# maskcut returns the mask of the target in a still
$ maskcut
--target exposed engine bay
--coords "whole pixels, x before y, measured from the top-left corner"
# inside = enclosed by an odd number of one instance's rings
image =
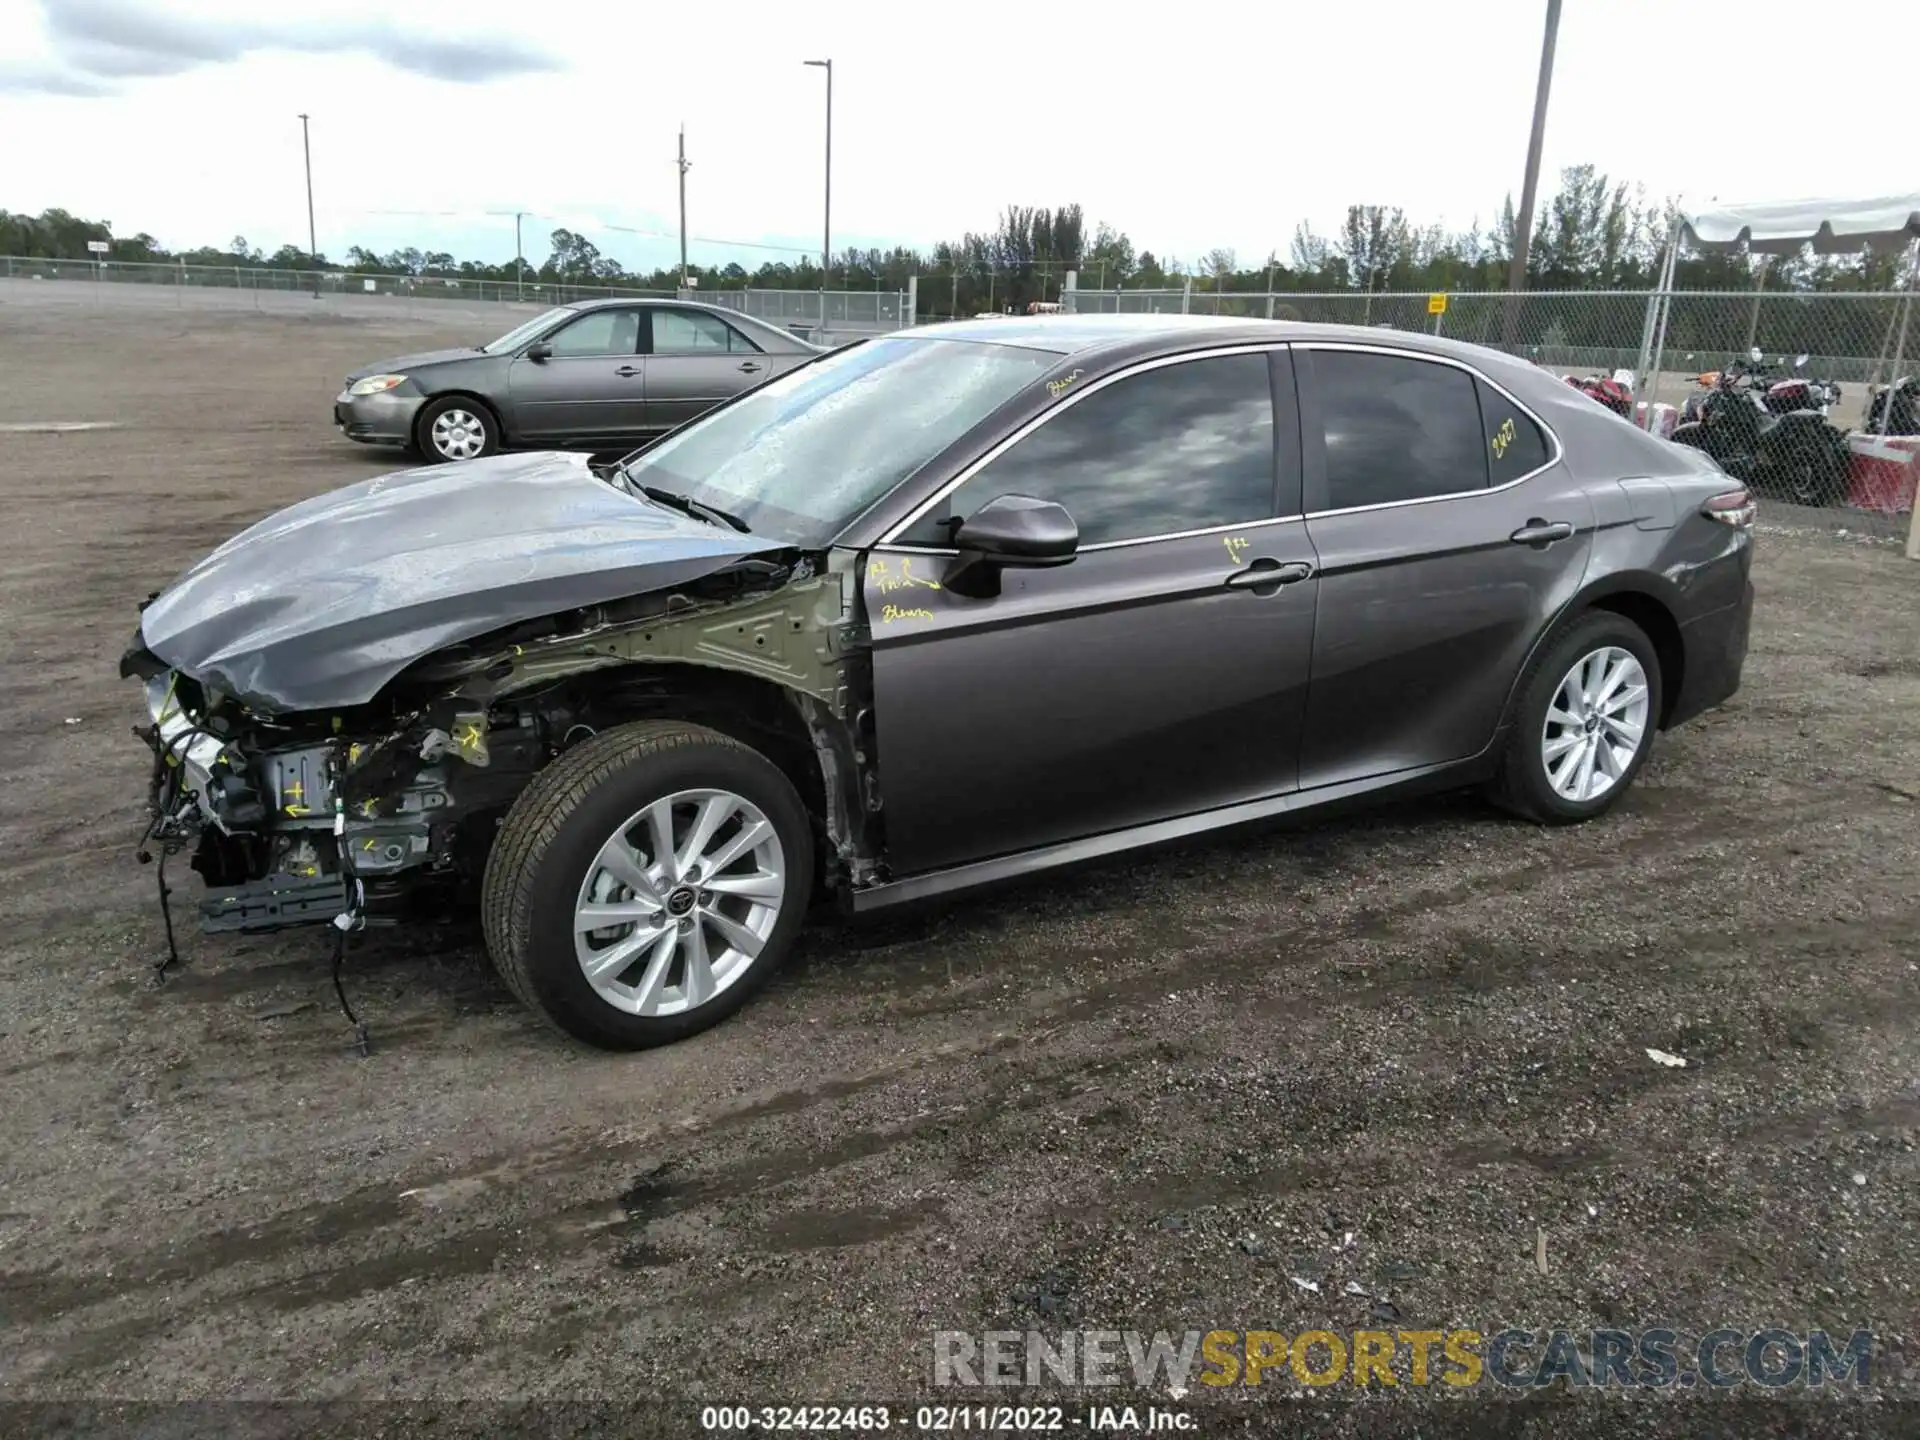
[[[285,711],[231,694],[167,664],[137,636],[120,669],[144,680],[150,723],[138,731],[154,751],[149,842],[168,854],[187,850],[205,885],[201,923],[207,931],[256,930],[317,921],[389,923],[481,876],[495,829],[529,780],[563,751],[610,725],[665,714],[727,731],[775,756],[794,777],[822,836],[823,882],[841,891],[880,881],[865,625],[852,554],[779,552],[742,558],[675,588],[508,625],[414,659],[368,703],[327,710]]]

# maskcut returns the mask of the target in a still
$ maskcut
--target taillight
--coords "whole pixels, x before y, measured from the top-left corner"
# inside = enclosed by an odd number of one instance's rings
[[[1745,487],[1716,495],[1706,501],[1701,511],[1707,517],[1736,528],[1749,528],[1754,522],[1756,511],[1755,500]]]

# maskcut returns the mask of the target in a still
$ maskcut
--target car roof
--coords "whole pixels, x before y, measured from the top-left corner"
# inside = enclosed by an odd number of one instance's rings
[[[639,304],[662,305],[705,311],[728,318],[740,317],[744,312],[727,306],[703,302],[683,300],[669,294],[634,294],[624,296],[620,295],[564,302],[563,308],[584,312],[605,308],[628,307]]]
[[[644,305],[706,312],[763,337],[777,337],[788,344],[795,352],[803,353],[824,348],[776,322],[730,306],[685,300],[670,294],[614,296],[567,302],[560,307],[582,313],[608,308]]]
[[[1048,315],[934,323],[895,333],[917,337],[972,341],[1048,351],[1078,360],[1130,361],[1222,344],[1337,343],[1423,352],[1466,362],[1506,379],[1517,371],[1546,375],[1525,359],[1481,345],[1393,328],[1186,314],[1130,313]]]

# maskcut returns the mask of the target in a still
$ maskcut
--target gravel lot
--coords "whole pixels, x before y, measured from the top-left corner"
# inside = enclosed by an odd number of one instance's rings
[[[295,1411],[311,1429],[512,1429],[485,1401],[517,1397],[657,1408],[569,1414],[692,1429],[700,1403],[925,1399],[935,1328],[1335,1329],[1473,1327],[1873,1328],[1883,1399],[1901,1395],[1916,1324],[1920,826],[1920,569],[1892,548],[1775,526],[1760,538],[1759,609],[1744,691],[1724,709],[1668,736],[1616,814],[1582,829],[1543,832],[1458,797],[1186,848],[866,927],[818,931],[771,989],[718,1031],[662,1052],[611,1058],[565,1044],[513,1004],[466,928],[358,941],[349,980],[376,1047],[357,1059],[328,987],[321,935],[184,942],[185,968],[157,987],[148,968],[164,948],[151,871],[133,862],[147,782],[133,687],[114,675],[139,600],[244,522],[392,463],[335,437],[328,403],[351,362],[487,337],[498,321],[37,304],[14,287],[0,295],[0,423],[109,422],[118,429],[0,435],[0,895],[0,1400],[417,1400],[416,1409]],[[1885,1404],[1547,1392],[1521,1402],[1267,1386],[1201,1416],[1214,1432],[1611,1433],[1739,1420],[1738,1433],[1909,1433],[1920,1412]],[[16,1408],[0,1429],[58,1428],[63,1412]]]

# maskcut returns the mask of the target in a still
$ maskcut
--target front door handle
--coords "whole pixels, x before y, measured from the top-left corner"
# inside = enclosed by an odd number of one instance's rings
[[[1576,530],[1572,523],[1563,521],[1549,522],[1532,517],[1525,525],[1511,534],[1510,541],[1517,544],[1524,544],[1542,548],[1561,540],[1571,538]]]
[[[748,361],[740,364],[738,368],[742,373],[757,373],[763,368],[761,364],[757,362]]]
[[[624,378],[631,378],[640,376],[644,373],[642,368],[628,366],[622,366],[614,372],[617,376]]]
[[[1233,573],[1225,582],[1228,588],[1253,590],[1256,595],[1271,595],[1280,588],[1310,578],[1314,567],[1304,562],[1280,562],[1264,556],[1251,561],[1245,568]]]

